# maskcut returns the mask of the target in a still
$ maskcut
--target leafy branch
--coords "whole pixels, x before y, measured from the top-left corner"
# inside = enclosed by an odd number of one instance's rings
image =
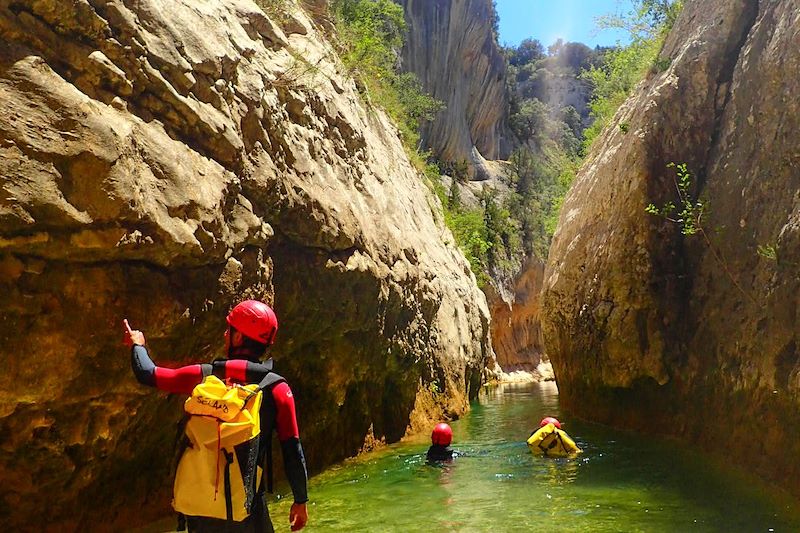
[[[767,259],[778,262],[778,245],[767,244],[765,245],[757,245],[757,251],[758,255]]]
[[[659,208],[652,203],[648,204],[645,209],[647,213],[661,217],[675,224],[680,224],[682,235],[693,235],[700,231],[704,233],[702,225],[702,218],[705,211],[705,206],[701,200],[694,200],[691,194],[691,175],[686,164],[668,163],[667,168],[676,168],[676,177],[673,179],[677,193],[681,210],[676,213],[678,208],[673,201],[668,202]]]
[[[678,197],[678,205],[670,201],[659,207],[651,203],[645,207],[645,211],[649,214],[663,218],[671,223],[678,224],[683,235],[690,236],[700,233],[714,258],[740,293],[757,305],[758,304],[752,295],[744,290],[732,273],[721,250],[713,245],[703,225],[703,216],[706,212],[706,204],[692,196],[692,178],[686,163],[668,163],[667,168],[676,168],[673,180]],[[765,254],[771,251],[765,249]]]

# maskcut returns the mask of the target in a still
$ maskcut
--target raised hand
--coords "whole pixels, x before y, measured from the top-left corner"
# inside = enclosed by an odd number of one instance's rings
[[[144,346],[145,344],[145,338],[142,332],[137,330],[132,330],[127,320],[128,319],[123,319],[124,331],[123,343],[128,346],[133,346],[134,344]]]

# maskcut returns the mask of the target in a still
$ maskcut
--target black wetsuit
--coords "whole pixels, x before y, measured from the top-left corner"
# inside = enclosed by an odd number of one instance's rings
[[[433,445],[427,450],[426,459],[431,462],[446,461],[450,461],[453,459],[453,455],[454,451],[449,446]]]

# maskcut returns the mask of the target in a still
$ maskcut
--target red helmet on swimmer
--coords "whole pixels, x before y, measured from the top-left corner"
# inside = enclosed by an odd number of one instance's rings
[[[540,423],[540,427],[544,427],[548,424],[552,423],[556,428],[561,429],[561,425],[560,423],[556,418],[552,417],[546,417],[542,419]]]
[[[451,427],[446,423],[437,424],[433,430],[431,437],[433,445],[446,446],[450,445],[452,441],[452,437],[453,433]]]
[[[246,300],[235,306],[226,317],[227,323],[245,336],[259,343],[269,346],[273,345],[278,326],[277,318],[271,307],[261,301],[253,300]]]

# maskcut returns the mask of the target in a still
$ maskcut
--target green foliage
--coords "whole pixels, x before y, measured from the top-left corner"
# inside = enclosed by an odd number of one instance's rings
[[[255,3],[271,18],[280,23],[284,23],[289,6],[288,5],[289,0],[255,0]]]
[[[423,172],[427,179],[438,183],[441,173],[439,166],[434,162],[430,160],[430,151],[420,155],[426,158],[425,168],[424,166]]]
[[[593,95],[590,107],[593,123],[584,133],[585,137],[583,147],[585,154],[594,140],[611,120],[618,109],[627,98],[637,83],[642,80],[653,64],[662,45],[662,37],[634,41],[630,45],[606,52],[604,64],[599,67],[592,67],[582,75],[593,86]]]
[[[762,245],[757,245],[757,255],[774,262],[779,266],[784,267],[795,268],[800,267],[800,263],[793,261],[788,261],[785,254],[782,254],[780,247],[777,243],[770,243]]]
[[[581,116],[574,107],[570,105],[561,110],[561,120],[573,134],[576,139],[582,137],[583,129]]]
[[[340,25],[340,35],[346,43],[344,61],[353,71],[359,70],[364,74],[375,74],[381,76],[391,75],[394,71],[398,51],[402,48],[406,26],[402,7],[389,0],[333,0],[331,7]]]
[[[461,197],[460,188],[457,181],[454,178],[451,182],[451,184],[447,199],[446,205],[448,210],[454,211],[458,210],[461,206]]]
[[[422,121],[430,121],[434,119],[436,114],[444,107],[444,104],[425,93],[416,75],[412,73],[403,73],[389,77],[392,87],[403,110],[403,117],[406,121],[407,125],[410,129],[417,129]]]
[[[668,167],[676,169],[675,187],[678,194],[678,205],[670,201],[659,207],[651,203],[646,206],[645,211],[650,214],[664,218],[669,221],[680,225],[681,233],[688,236],[693,235],[702,230],[702,218],[705,211],[705,205],[701,200],[693,198],[691,190],[692,184],[692,177],[685,163],[677,164],[669,162]]]
[[[445,199],[445,222],[453,234],[456,242],[469,262],[479,286],[483,287],[489,280],[489,272],[512,274],[516,270],[522,249],[522,240],[519,230],[519,224],[512,216],[508,207],[498,196],[497,191],[486,186],[479,195],[480,208],[466,208],[453,198],[460,197],[458,183],[453,180],[449,195]]]
[[[706,229],[703,225],[703,216],[706,211],[706,205],[692,195],[692,177],[686,164],[669,163],[666,167],[675,168],[676,175],[673,181],[677,194],[677,205],[671,201],[666,202],[663,206],[658,207],[651,203],[645,207],[645,211],[651,215],[658,216],[678,225],[683,235],[690,236],[697,234],[701,235],[713,257],[739,292],[755,304],[759,305],[751,293],[745,290],[733,274],[722,250],[713,244]],[[758,246],[758,254],[777,261],[777,248],[767,244],[766,246]]]
[[[637,0],[637,9],[625,17],[614,16],[601,18],[598,22],[601,27],[623,29],[629,32],[632,42],[624,47],[618,47],[607,52],[602,65],[591,67],[583,74],[583,78],[590,82],[593,88],[593,97],[590,106],[593,123],[586,131],[583,146],[583,153],[587,152],[592,143],[613,117],[617,110],[627,98],[633,89],[646,75],[651,69],[659,72],[668,68],[671,62],[670,58],[659,58],[665,37],[681,10],[683,4],[681,0]]]
[[[486,187],[479,193],[480,207],[466,207],[461,200],[460,184],[453,179],[448,190],[438,178],[433,183],[433,188],[442,203],[445,223],[452,232],[455,242],[467,259],[480,287],[484,287],[488,282],[490,272],[511,274],[517,268],[523,245],[518,222],[513,218],[508,203],[501,200],[494,189]]]
[[[509,47],[503,50],[508,62],[508,74],[507,78],[512,98],[525,100],[536,99],[547,104],[560,100],[557,94],[565,81],[575,86],[588,97],[589,91],[588,82],[577,79],[580,72],[600,63],[603,51],[599,48],[593,49],[581,43],[558,41],[548,48],[549,55],[545,54],[544,48],[538,40],[524,40],[517,48]],[[513,101],[511,107],[511,114],[517,111]],[[550,111],[558,112],[557,108]]]
[[[541,101],[535,98],[525,101],[521,105],[518,112],[509,117],[509,124],[512,131],[518,138],[526,140],[534,139],[538,136],[543,136],[547,133],[549,122],[549,111],[546,105]]]
[[[552,148],[539,155],[524,148],[514,151],[510,159],[512,184],[515,192],[510,196],[509,207],[512,215],[518,222],[525,254],[534,254],[540,257],[546,257],[550,242],[556,226],[561,205],[566,194],[574,179],[580,161],[576,158],[567,155],[556,148]]]
[[[640,4],[638,13],[641,18],[649,22],[649,28],[657,28],[662,32],[670,31],[683,7],[683,0],[640,0]]]
[[[546,57],[544,48],[540,41],[533,39],[525,39],[515,48],[507,48],[505,51],[510,65],[517,66],[517,67],[534,63]]]
[[[484,187],[479,197],[483,210],[487,241],[490,245],[487,251],[488,264],[494,270],[503,272],[513,270],[522,249],[522,241],[519,231],[519,222],[512,217],[508,205],[500,201],[496,189]]]
[[[672,0],[635,0],[635,10],[626,17],[605,17],[599,21],[601,26],[627,29],[631,36],[631,45],[609,49],[590,48],[580,43],[571,43],[558,40],[545,50],[538,40],[525,40],[517,48],[506,48],[504,52],[509,64],[509,91],[512,96],[509,106],[509,127],[522,145],[511,157],[510,185],[514,188],[503,203],[518,230],[524,253],[545,256],[555,229],[562,204],[581,163],[581,157],[610,120],[634,88],[652,68],[669,68],[669,58],[657,59],[665,34],[680,12],[681,2]],[[592,123],[586,130],[587,117],[580,115],[573,106],[562,109],[553,106],[552,87],[562,86],[566,82],[592,96],[588,108]],[[684,229],[692,231],[692,216],[702,216],[702,203],[690,203],[680,205],[674,216],[686,219]],[[625,134],[631,129],[631,123],[621,122],[618,127]],[[488,238],[494,247],[496,240],[490,232]],[[491,259],[497,252],[493,249],[489,254]]]
[[[539,41],[529,39],[514,47],[507,47],[503,51],[508,62],[509,126],[520,144],[510,158],[509,191],[500,194],[486,188],[480,196],[480,210],[464,208],[457,182],[461,178],[450,163],[448,173],[456,178],[448,192],[441,193],[448,223],[480,279],[487,279],[487,272],[501,275],[514,269],[522,255],[546,256],[565,196],[575,178],[581,162],[581,155],[610,120],[638,82],[653,68],[664,69],[669,67],[669,58],[658,59],[665,32],[680,12],[680,3],[672,0],[636,0],[636,10],[626,18],[607,17],[603,23],[608,26],[624,27],[632,33],[632,45],[612,49],[590,48],[580,43],[570,43],[558,40],[545,50]],[[691,198],[691,176],[685,165],[677,167],[676,186],[683,196],[680,205],[668,204],[660,208],[649,206],[650,212],[679,220],[687,235],[702,229],[703,203]],[[593,95],[589,107],[593,125],[585,130],[589,116],[583,116],[572,106],[563,107],[553,88],[565,86]],[[627,133],[631,126],[627,121],[619,124],[620,131]]]
[[[770,260],[778,262],[778,245],[767,244],[765,245],[757,245],[757,251],[758,255]]]
[[[496,0],[493,0],[492,4],[492,8],[490,14],[490,20],[493,33],[493,37],[496,43],[499,36],[499,17],[497,8],[497,4]]]
[[[458,161],[450,161],[442,163],[442,168],[444,172],[458,182],[463,184],[469,180],[469,166],[468,161],[464,160]]]
[[[683,0],[634,0],[634,10],[626,15],[610,15],[599,17],[597,21],[600,28],[607,28],[622,29],[630,35],[632,41],[649,40],[667,33],[673,26],[683,7]]]
[[[456,243],[470,264],[471,269],[475,275],[479,287],[483,287],[489,280],[487,273],[489,264],[488,251],[491,246],[487,237],[488,232],[484,222],[483,209],[466,209],[461,205],[459,188],[457,183],[454,179],[448,191],[442,183],[438,167],[435,163],[428,163],[426,178],[442,204],[445,225],[451,230]]]
[[[484,215],[481,209],[462,210],[458,209],[453,210],[445,209],[445,222],[452,232],[457,244],[469,262],[472,270],[476,277],[479,286],[483,287],[488,281],[488,252],[491,246],[488,237],[488,231],[484,221]]]
[[[567,193],[572,185],[582,162],[581,158],[575,157],[566,157],[558,166],[559,172],[556,183],[556,188],[551,207],[545,219],[545,231],[549,241],[555,232],[561,208]]]
[[[546,50],[538,40],[525,40],[517,48],[505,48],[504,53],[509,62],[508,73],[510,99],[508,112],[510,128],[521,144],[510,157],[509,185],[513,191],[504,194],[502,207],[508,211],[511,223],[517,233],[519,245],[506,248],[513,254],[534,254],[542,258],[546,257],[564,197],[574,179],[579,163],[578,154],[581,148],[586,116],[582,116],[572,104],[561,108],[563,99],[553,87],[568,87],[582,92],[589,99],[589,82],[578,78],[581,70],[598,64],[603,53],[602,49],[592,49],[580,43],[557,41]],[[508,256],[506,264],[514,264]]]
[[[659,56],[654,60],[653,64],[653,68],[655,72],[660,73],[666,71],[670,66],[672,62],[671,58],[667,57],[663,57]]]
[[[330,4],[337,23],[341,56],[350,73],[357,79],[359,86],[372,102],[383,108],[395,122],[409,151],[414,152],[418,149],[420,125],[425,121],[431,121],[444,104],[424,92],[419,81],[413,73],[397,73],[398,55],[403,45],[406,26],[402,7],[389,0],[335,0]]]

